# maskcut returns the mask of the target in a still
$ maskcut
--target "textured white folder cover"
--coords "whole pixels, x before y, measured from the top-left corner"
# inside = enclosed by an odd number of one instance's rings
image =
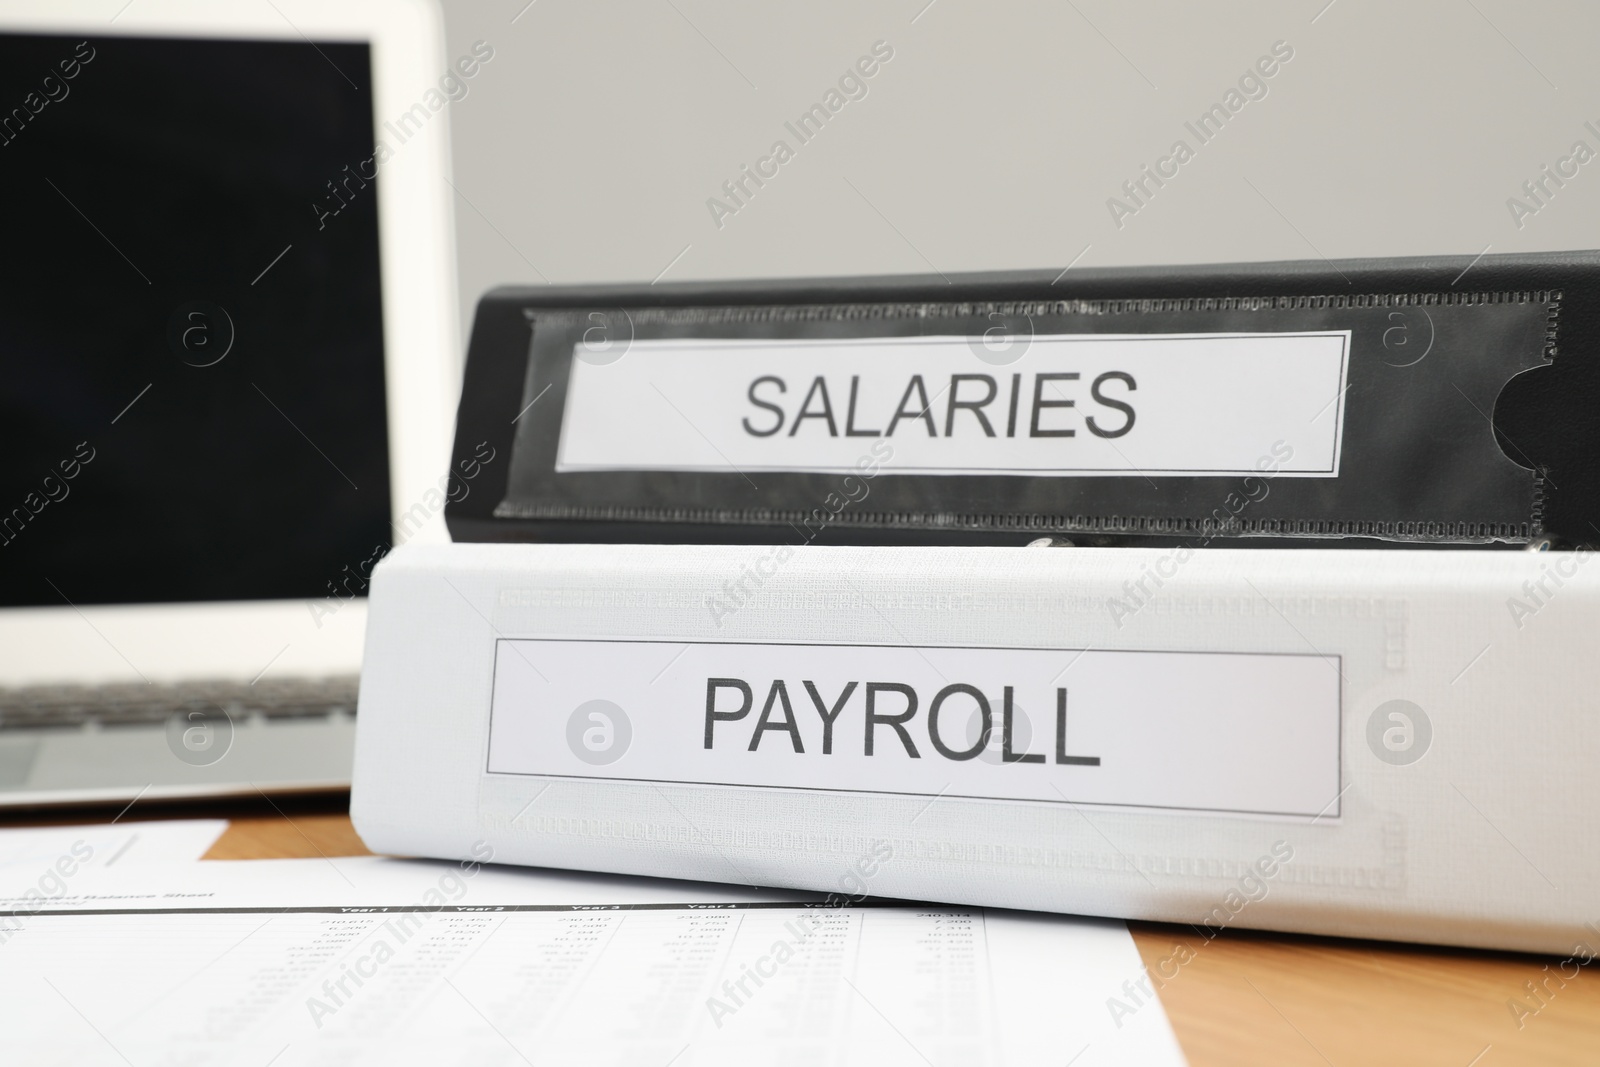
[[[1600,808],[1597,625],[1600,621],[1600,572],[1585,554],[1453,551],[889,548],[512,545],[405,546],[375,571],[361,692],[352,819],[374,851],[465,858],[485,838],[509,862],[1111,916],[1567,953],[1600,937]],[[854,778],[835,791],[629,780],[628,757],[586,771],[617,779],[487,772],[496,653],[515,640],[627,641],[687,652],[710,643],[911,647],[939,674],[940,648],[1058,649],[1065,688],[1084,649],[1320,657],[1339,678],[1338,772],[1322,815],[1261,815],[1077,803],[1070,777],[1057,801],[960,798],[920,784],[908,794],[856,791]],[[671,654],[594,678],[594,698],[625,690],[637,745],[680,707],[650,707],[645,669],[672,672]],[[754,711],[744,720],[716,724],[744,745],[768,692],[753,675]],[[807,731],[821,728],[796,676],[788,684]],[[1034,751],[1050,752],[1048,717],[1034,703]],[[566,746],[568,721],[601,723],[565,706],[550,709]],[[1185,774],[1205,777],[1215,756],[1199,748]],[[1052,764],[1003,771],[1085,773]],[[761,757],[786,735],[763,736]]]

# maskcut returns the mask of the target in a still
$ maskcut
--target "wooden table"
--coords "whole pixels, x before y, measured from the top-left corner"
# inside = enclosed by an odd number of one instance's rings
[[[1450,1067],[1498,1067],[1509,1064],[1600,1065],[1600,976],[1592,966],[1545,997],[1546,1006],[1518,1024],[1507,1002],[1519,996],[1532,1008],[1524,983],[1544,981],[1547,958],[1228,931],[1208,942],[1186,927],[1136,922],[1132,934],[1151,973],[1185,943],[1193,955],[1159,991],[1175,1031],[1193,1067],[1399,1064]],[[342,800],[314,799],[136,811],[125,818],[227,816],[232,824],[205,857],[211,860],[367,855],[347,817]],[[0,826],[95,821],[96,812],[38,818],[12,817]]]

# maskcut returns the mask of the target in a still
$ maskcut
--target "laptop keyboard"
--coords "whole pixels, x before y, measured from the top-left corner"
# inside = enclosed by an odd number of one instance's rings
[[[194,710],[225,711],[236,723],[257,715],[269,721],[324,719],[335,714],[355,715],[358,679],[353,675],[322,678],[261,679],[253,684],[225,682],[187,682],[175,684],[131,684],[125,685],[0,687],[0,732],[51,728],[80,727],[93,723],[102,728],[163,725],[172,715]]]

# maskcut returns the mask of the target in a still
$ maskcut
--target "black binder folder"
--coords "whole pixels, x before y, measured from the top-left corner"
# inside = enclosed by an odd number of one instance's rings
[[[1600,252],[1574,252],[930,276],[494,289],[481,300],[474,323],[459,414],[448,524],[456,540],[721,543],[1020,544],[1048,537],[1079,544],[1172,544],[1571,546],[1600,541]]]

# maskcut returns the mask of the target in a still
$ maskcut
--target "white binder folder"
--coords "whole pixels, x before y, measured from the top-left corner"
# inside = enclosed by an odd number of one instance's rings
[[[885,548],[484,545],[402,547],[376,569],[362,681],[352,818],[374,851],[461,858],[482,838],[507,862],[1129,918],[1552,952],[1600,945],[1600,778],[1599,573],[1587,552],[1041,548]]]

